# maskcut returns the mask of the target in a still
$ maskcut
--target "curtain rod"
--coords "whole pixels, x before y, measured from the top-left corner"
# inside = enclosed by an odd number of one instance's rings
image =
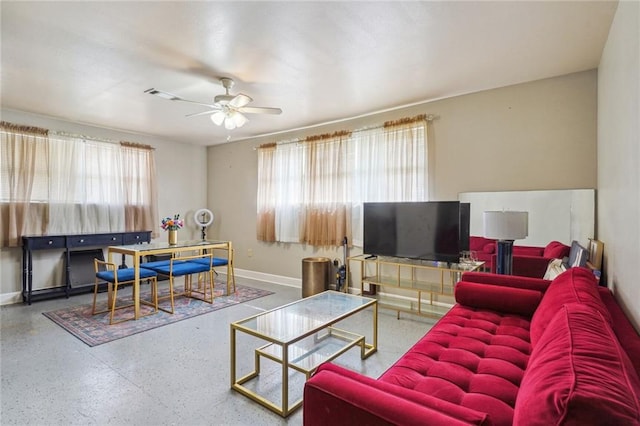
[[[58,136],[69,137],[73,138],[89,140],[91,141],[108,143],[115,144],[120,144],[120,141],[117,141],[109,139],[91,136],[62,131],[51,131],[49,135]]]
[[[382,128],[385,128],[384,124],[378,124],[376,125],[366,126],[353,130],[352,133]],[[275,142],[276,145],[283,145],[302,142],[306,140],[306,137],[302,138],[297,138]],[[431,122],[441,117],[436,114],[426,114],[425,120],[428,122]],[[254,146],[253,149],[254,151],[260,148]]]
[[[34,137],[41,138],[55,139],[56,136],[61,137],[65,137],[81,139],[95,142],[106,143],[117,145],[122,145],[122,142],[129,144],[129,146],[136,146],[147,149],[155,150],[155,147],[150,145],[127,141],[120,141],[104,138],[85,135],[67,132],[63,131],[59,131],[49,130],[48,135],[33,135]],[[5,130],[0,130],[0,133],[8,134],[17,133]]]
[[[53,134],[53,136],[61,136],[82,139],[96,142],[113,144],[122,146],[123,145],[136,148],[145,149],[155,150],[156,148],[150,145],[141,143],[122,140],[117,141],[115,140],[104,138],[85,135],[72,133],[63,131],[54,131],[49,135]]]

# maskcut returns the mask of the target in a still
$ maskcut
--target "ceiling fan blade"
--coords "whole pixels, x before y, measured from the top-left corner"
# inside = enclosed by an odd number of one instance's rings
[[[164,99],[171,100],[183,100],[183,99],[177,96],[170,93],[161,91],[153,88],[152,88],[145,90],[144,93],[148,93],[154,95],[155,95]]]
[[[194,113],[186,115],[185,117],[193,117],[211,114],[213,114],[220,111],[220,109],[212,109],[212,110]]]
[[[282,113],[282,109],[278,108],[262,107],[241,107],[243,108],[238,108],[237,111],[245,113],[260,114],[272,114],[276,115]]]
[[[173,94],[155,89],[151,88],[144,91],[144,93],[148,93],[159,97],[168,100],[185,102],[194,104],[201,105],[213,108],[216,105],[198,102],[185,99]]]
[[[234,108],[239,108],[243,107],[252,101],[252,98],[246,95],[242,94],[239,94],[229,101],[229,105]]]

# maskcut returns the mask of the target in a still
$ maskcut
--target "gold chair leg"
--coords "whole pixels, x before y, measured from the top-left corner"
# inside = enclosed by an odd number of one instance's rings
[[[153,313],[157,313],[159,309],[158,302],[158,298],[157,277],[152,277],[147,278],[147,282],[150,286],[151,294],[150,296],[152,300],[148,301],[141,299],[140,298],[140,302],[146,305],[153,307]],[[150,315],[152,313],[144,315]]]
[[[112,304],[111,308],[110,319],[110,325],[113,325],[113,321],[114,313],[116,309],[117,293],[118,289],[118,285],[116,284],[114,284],[114,291]]]
[[[174,312],[174,283],[173,281],[174,279],[172,275],[170,278],[169,288],[170,286],[170,296],[171,310],[171,314],[175,313]]]
[[[92,311],[92,315],[96,315],[96,306],[98,289],[99,283],[97,278],[96,276],[94,287],[93,304]]]
[[[215,288],[215,276],[212,269],[211,268],[208,272],[208,284],[210,293],[210,297],[207,301],[207,285],[206,281],[204,284],[203,291],[205,301],[209,303],[214,304],[213,303],[215,296],[214,292]]]
[[[158,304],[158,282],[157,277],[153,277],[152,280],[152,296],[154,304],[155,310],[157,313],[159,309]]]
[[[235,294],[237,290],[236,289],[235,275],[234,270],[233,263],[232,261],[228,263],[227,273],[230,273],[231,275],[231,280],[233,287],[233,293]],[[229,290],[228,288],[228,292],[229,294]]]
[[[163,297],[158,296],[159,290],[157,286],[156,294],[158,306],[158,309],[162,311],[170,314],[174,314],[174,277],[169,275],[169,296],[161,296]],[[164,300],[169,298],[170,302],[171,309],[167,309],[160,306],[160,300]]]

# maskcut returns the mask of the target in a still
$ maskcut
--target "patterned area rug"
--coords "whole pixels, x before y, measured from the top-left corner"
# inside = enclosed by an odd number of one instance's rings
[[[237,290],[236,294],[226,295],[226,283],[216,282],[214,303],[210,304],[196,299],[184,297],[176,297],[174,302],[175,306],[174,314],[170,314],[163,311],[133,320],[109,326],[109,312],[91,315],[92,305],[88,304],[42,313],[48,318],[91,347],[99,345],[135,334],[235,305],[269,295],[273,292],[240,285],[236,286]],[[117,310],[114,319],[115,321],[133,316],[133,307]],[[106,306],[106,293],[98,293],[98,310],[104,310]],[[141,304],[140,308],[141,316],[152,311],[152,307]],[[164,300],[159,303],[161,307],[170,308],[170,300]],[[143,299],[149,299],[148,291],[142,291],[141,295]],[[122,301],[123,305],[131,302],[127,301]]]

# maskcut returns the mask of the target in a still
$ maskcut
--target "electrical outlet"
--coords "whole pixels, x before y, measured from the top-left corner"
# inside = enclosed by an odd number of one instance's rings
[[[247,255],[248,257],[252,257],[253,255],[253,250],[254,249],[251,248],[247,249]]]

